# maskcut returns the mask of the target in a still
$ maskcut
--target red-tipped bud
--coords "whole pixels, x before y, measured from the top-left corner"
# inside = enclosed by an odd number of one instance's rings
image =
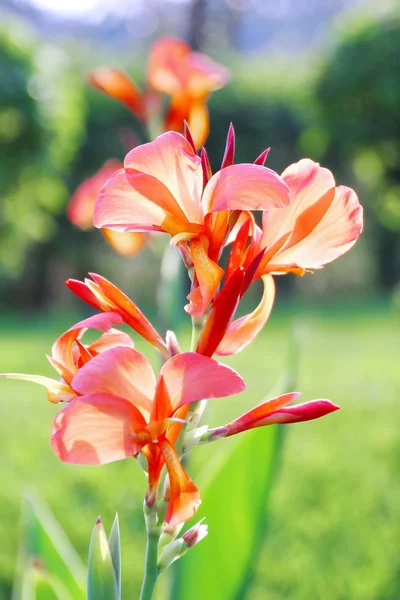
[[[197,152],[196,147],[194,142],[193,137],[188,124],[186,120],[184,120],[184,136],[192,147],[194,153],[197,154]]]
[[[208,526],[205,524],[203,524],[203,518],[201,521],[189,529],[182,537],[182,538],[189,548],[193,547],[194,545],[198,543],[207,536],[208,532]]]
[[[280,424],[300,422],[316,419],[326,415],[339,409],[339,407],[327,400],[315,400],[287,408],[287,405],[301,395],[296,392],[291,392],[267,401],[254,408],[233,421],[224,426],[209,430],[207,437],[209,441],[213,441],[222,437],[227,437],[258,427],[274,424]]]
[[[264,166],[267,158],[270,151],[270,148],[268,148],[262,152],[256,159],[254,162],[254,164],[262,166]]]
[[[235,135],[234,128],[231,122],[228,131],[226,143],[225,150],[221,166],[221,169],[225,168],[225,167],[233,165],[234,161],[235,147]]]
[[[208,155],[208,154],[205,148],[203,147],[200,154],[202,166],[203,174],[203,188],[206,186],[209,180],[212,176],[212,170]]]

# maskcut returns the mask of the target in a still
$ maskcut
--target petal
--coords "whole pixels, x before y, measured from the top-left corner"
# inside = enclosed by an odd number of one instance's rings
[[[217,291],[219,284],[223,277],[224,273],[223,269],[210,259],[206,248],[202,239],[192,239],[190,245],[190,253],[193,263],[195,272],[199,285],[199,291],[190,293],[187,297],[191,302],[189,305],[185,306],[185,310],[193,316],[202,316],[212,300]]]
[[[125,347],[116,347],[105,351],[95,357],[80,369],[72,381],[71,387],[82,395],[95,394],[111,394],[127,400],[137,407],[147,416],[151,411],[155,390],[156,382],[153,370],[149,362],[143,355],[131,348]]]
[[[229,327],[221,342],[216,350],[216,354],[222,356],[227,356],[239,352],[252,342],[267,322],[273,306],[275,294],[275,286],[273,278],[269,274],[262,277],[264,288],[263,296],[260,303],[254,311],[234,321]]]
[[[132,256],[138,253],[143,247],[149,238],[148,234],[144,232],[127,232],[113,231],[109,229],[103,229],[102,231],[105,238],[115,251],[124,256]]]
[[[53,423],[51,437],[51,445],[56,455],[63,461],[68,463],[89,465],[104,464],[132,456],[140,450],[140,446],[135,441],[135,432],[141,429],[145,424],[143,417],[132,404],[123,399],[106,394],[98,394],[77,398],[57,414]]]
[[[263,403],[226,425],[215,429],[210,432],[210,436],[212,440],[222,437],[227,437],[255,428],[272,424],[299,422],[316,419],[339,409],[340,408],[327,400],[316,400],[290,407],[285,406],[301,395],[296,392],[292,392],[267,401]]]
[[[181,40],[170,36],[166,36],[159,39],[152,45],[149,58],[148,71],[148,81],[153,88],[161,92],[172,95],[176,93],[184,91],[185,81],[185,73],[184,69],[185,61],[191,50],[190,46]]]
[[[157,137],[154,141],[137,147],[130,151],[126,157],[124,163],[125,169],[139,171],[155,178],[167,188],[188,220],[193,223],[203,223],[203,217],[201,202],[201,198],[203,179],[201,160],[194,152],[190,144],[181,134],[174,132],[168,132]],[[148,193],[149,200],[155,201],[158,190],[149,188]],[[178,218],[178,213],[170,210],[171,214]]]
[[[196,512],[201,501],[198,489],[194,483],[189,477],[182,465],[174,448],[166,439],[159,443],[168,470],[170,487],[169,492],[169,498],[166,515],[166,521],[172,526],[176,526],[189,520]]]
[[[105,67],[91,72],[87,77],[88,83],[110,96],[126,105],[130,110],[140,118],[144,118],[145,108],[142,94],[133,81],[122,71],[118,69]]]
[[[209,134],[209,112],[204,98],[197,100],[192,100],[189,107],[187,118],[193,137],[196,148],[199,149],[203,146],[207,139]]]
[[[118,346],[124,346],[134,348],[134,344],[130,336],[123,332],[115,329],[110,329],[110,330],[101,335],[98,340],[97,340],[88,346],[88,349],[91,355],[94,356],[111,348]]]
[[[64,368],[70,371],[71,375],[75,373],[76,369],[72,353],[72,349],[74,341],[80,338],[86,330],[90,328],[97,329],[104,331],[108,331],[114,325],[120,325],[124,322],[122,318],[118,313],[112,312],[107,312],[95,315],[76,324],[58,338],[52,348],[52,358]]]
[[[74,391],[70,387],[70,386],[63,383],[44,376],[27,374],[11,373],[6,373],[4,374],[0,374],[0,376],[5,378],[29,381],[43,386],[46,388],[49,401],[55,404],[62,402],[70,402],[76,395]]]
[[[206,319],[198,341],[196,352],[205,356],[211,357],[219,346],[225,335],[238,305],[242,290],[245,277],[245,272],[243,268],[238,268],[229,279],[217,296]]]
[[[335,185],[335,181],[332,174],[328,169],[320,167],[319,163],[315,163],[309,159],[303,159],[297,163],[290,165],[282,174],[282,178],[289,187],[290,204],[279,211],[273,209],[263,214],[263,236],[262,245],[268,248],[278,240],[281,236],[294,229],[295,223],[299,214],[316,202],[330,190],[334,189]]]
[[[236,164],[223,169],[212,176],[203,193],[203,205],[205,213],[221,210],[265,210],[275,207],[282,207],[288,205],[289,201],[288,188],[286,184],[280,176],[269,168],[251,164]]]
[[[106,182],[116,171],[122,167],[122,164],[118,161],[111,159],[104,164],[95,174],[84,181],[76,190],[72,196],[68,205],[67,212],[68,219],[75,225],[84,230],[93,229],[93,220],[94,208],[96,200],[101,188]]]
[[[137,173],[129,178],[125,170],[121,169],[112,176],[100,190],[95,206],[93,222],[95,227],[111,229],[122,232],[137,231],[162,231],[162,225],[167,215],[164,205],[169,206],[173,200],[168,190],[159,182],[155,178]],[[157,197],[158,202],[154,202],[146,196],[151,194],[151,189]]]
[[[327,400],[315,400],[291,407],[288,407],[277,410],[264,420],[263,425],[285,423],[292,423],[313,420],[322,417],[341,408]]]
[[[169,357],[169,353],[164,341],[148,320],[132,300],[108,280],[95,273],[90,273],[91,276],[95,283],[95,287],[99,294],[105,298],[107,303],[114,307],[128,325],[151,344],[156,347],[162,356]]]
[[[357,196],[353,190],[344,186],[338,186],[327,210],[307,235],[301,236],[291,245],[291,237],[283,248],[270,262],[276,267],[294,264],[302,269],[313,268],[319,268],[337,258],[349,250],[355,243],[362,232],[363,224],[363,211]],[[315,207],[310,207],[299,216],[297,221],[307,220],[312,223],[312,212]],[[297,225],[292,235],[296,234]],[[318,205],[314,209],[318,211]]]
[[[171,402],[173,410],[190,403],[209,398],[218,398],[236,394],[244,390],[246,386],[242,378],[232,369],[212,359],[193,352],[187,352],[176,355],[168,360],[163,366],[160,372],[160,378],[162,377]]]

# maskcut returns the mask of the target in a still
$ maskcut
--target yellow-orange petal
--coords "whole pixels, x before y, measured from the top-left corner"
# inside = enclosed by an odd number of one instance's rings
[[[141,250],[148,240],[149,238],[148,234],[144,232],[125,232],[113,231],[109,229],[103,229],[102,231],[105,238],[115,251],[124,256],[132,256],[136,254]]]
[[[62,402],[70,402],[77,394],[66,384],[44,376],[27,374],[13,373],[0,374],[1,377],[32,382],[44,386],[46,389],[49,401],[55,404]]]
[[[190,478],[183,467],[175,450],[168,440],[164,439],[159,444],[167,467],[169,478],[169,496],[166,515],[166,520],[169,525],[174,526],[178,525],[187,521],[195,514],[201,502],[199,491],[196,485]]]
[[[190,253],[193,263],[196,276],[199,283],[198,289],[193,290],[187,297],[190,301],[190,304],[185,306],[185,310],[192,316],[202,316],[206,310],[213,298],[223,277],[224,273],[223,269],[210,259],[206,248],[207,240],[203,239],[193,239],[190,243]]]

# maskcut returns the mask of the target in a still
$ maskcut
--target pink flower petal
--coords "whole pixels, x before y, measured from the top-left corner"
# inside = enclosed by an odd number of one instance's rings
[[[201,160],[194,152],[189,142],[180,134],[170,131],[158,137],[152,142],[137,147],[130,151],[125,159],[124,166],[127,171],[141,172],[151,176],[161,182],[169,191],[188,220],[193,223],[201,224],[203,220],[201,205],[201,198],[203,179]],[[153,190],[149,188],[147,197],[154,202],[158,202],[157,196],[159,192],[157,188]],[[170,212],[178,219],[180,214],[170,208]],[[131,185],[135,185],[131,178]]]
[[[103,464],[123,459],[137,453],[140,449],[140,445],[135,440],[135,432],[146,426],[141,414],[131,403],[126,400],[106,394],[96,394],[77,398],[57,414],[53,423],[51,438],[51,444],[56,455],[63,461],[68,463],[92,465]]]
[[[225,168],[213,175],[207,184],[203,194],[203,207],[205,213],[223,210],[265,210],[275,207],[283,207],[289,204],[289,198],[287,185],[279,175],[267,167],[251,164],[236,164]]]
[[[136,231],[160,231],[167,214],[163,205],[168,205],[173,199],[167,189],[153,177],[139,174],[135,174],[135,187],[133,187],[133,177],[128,178],[126,171],[122,168],[112,176],[101,189],[95,205],[93,222],[95,227],[110,229],[123,232]],[[159,202],[155,203],[147,197],[150,189],[157,195]]]
[[[101,335],[98,340],[97,340],[88,346],[88,349],[91,355],[93,356],[111,348],[118,346],[124,346],[134,348],[134,344],[132,340],[129,335],[121,331],[114,329],[110,329],[110,330]]]
[[[111,394],[127,400],[142,411],[146,416],[150,414],[155,391],[156,382],[153,370],[149,362],[142,354],[128,347],[116,347],[105,351],[95,357],[80,369],[72,381],[71,387],[82,395],[95,394]]]
[[[110,330],[113,325],[121,325],[123,321],[122,317],[118,314],[114,312],[107,312],[94,315],[74,325],[66,332],[59,337],[53,345],[52,350],[52,357],[56,362],[60,364],[72,374],[75,373],[76,369],[72,353],[72,349],[74,341],[80,338],[86,330],[91,328],[106,331]]]
[[[304,237],[300,237],[299,241],[291,246],[291,237],[279,253],[270,261],[276,267],[294,264],[303,269],[311,268],[319,268],[341,256],[353,246],[362,232],[363,224],[363,211],[356,194],[353,190],[344,186],[338,186],[327,210],[312,230]],[[311,215],[306,214],[305,218],[311,219]],[[307,210],[312,212],[312,206]],[[298,220],[303,216],[299,215]],[[295,229],[292,235],[296,233]]]
[[[335,188],[335,181],[332,174],[328,169],[320,167],[320,165],[308,159],[304,159],[296,163],[289,166],[282,174],[282,178],[289,187],[289,194],[290,202],[285,208],[278,210],[271,209],[267,212],[263,213],[263,234],[262,245],[268,248],[286,233],[293,230],[295,225],[296,220],[299,214],[316,202],[330,190]]]
[[[263,328],[267,321],[271,312],[273,306],[275,295],[275,286],[273,278],[268,275],[262,277],[264,288],[263,296],[260,303],[254,311],[232,322],[217,349],[216,354],[222,356],[232,355],[238,353],[251,343]]]
[[[193,352],[189,352],[176,355],[168,360],[161,369],[160,374],[163,380],[171,402],[171,406],[175,410],[181,406],[204,399],[224,397],[236,394],[244,390],[246,386],[242,378],[232,369],[212,359]]]

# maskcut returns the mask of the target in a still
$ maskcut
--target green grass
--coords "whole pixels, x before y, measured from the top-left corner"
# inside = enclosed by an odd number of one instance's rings
[[[209,407],[208,423],[216,424],[233,417],[258,402],[272,388],[284,365],[290,332],[295,322],[301,349],[297,389],[303,392],[305,400],[327,397],[341,406],[341,410],[317,422],[287,426],[283,454],[269,509],[269,528],[255,568],[253,587],[248,597],[254,600],[315,600],[388,600],[400,597],[400,554],[398,550],[400,535],[400,436],[398,429],[400,385],[399,362],[400,350],[399,317],[387,302],[352,304],[335,307],[290,305],[275,311],[264,332],[251,347],[228,361],[246,380],[248,389],[241,397],[214,401]],[[62,464],[53,455],[49,445],[50,424],[57,408],[47,403],[44,391],[33,384],[4,380],[0,384],[1,395],[0,448],[1,455],[0,520],[0,599],[9,599],[16,559],[21,495],[26,488],[34,488],[49,504],[85,562],[92,527],[99,513],[109,528],[117,509],[121,520],[123,555],[123,598],[137,598],[142,574],[144,538],[141,507],[146,480],[133,460],[101,467],[79,467]],[[55,338],[74,321],[73,315],[30,317],[7,316],[0,321],[0,370],[52,374],[45,357]],[[202,448],[196,450],[196,461],[201,461]]]

